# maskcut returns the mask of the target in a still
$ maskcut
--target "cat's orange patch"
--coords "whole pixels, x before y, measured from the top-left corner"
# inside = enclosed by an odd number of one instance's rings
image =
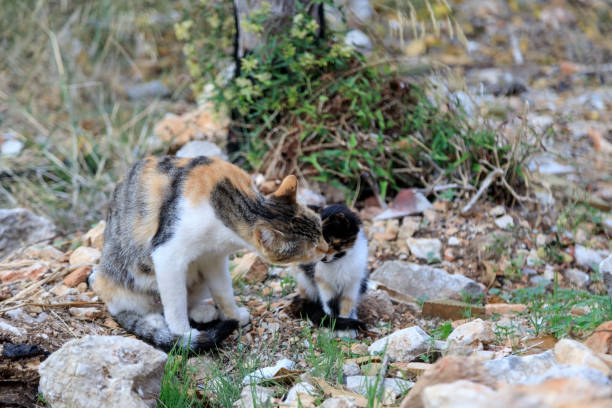
[[[213,189],[216,184],[226,178],[237,188],[242,191],[245,195],[254,196],[254,192],[251,185],[251,178],[246,172],[236,166],[221,160],[213,158],[213,162],[209,165],[198,166],[190,172],[185,183],[184,193],[190,204],[195,206],[205,200],[208,200]]]
[[[349,317],[354,307],[354,302],[352,298],[346,296],[341,298],[340,303],[341,303],[340,310],[340,316],[343,317]]]
[[[96,275],[92,287],[94,291],[103,301],[107,303],[112,300],[113,296],[117,296],[118,291],[120,296],[126,294],[126,289],[111,280],[103,273],[96,273]]]

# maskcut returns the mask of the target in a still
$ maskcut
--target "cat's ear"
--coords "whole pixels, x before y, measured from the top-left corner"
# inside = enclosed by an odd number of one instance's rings
[[[290,175],[285,177],[282,182],[278,189],[272,195],[273,198],[280,201],[284,201],[292,203],[296,203],[297,185],[297,179],[294,175]]]

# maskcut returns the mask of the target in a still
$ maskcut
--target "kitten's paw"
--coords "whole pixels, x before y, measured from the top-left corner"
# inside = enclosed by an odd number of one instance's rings
[[[247,308],[245,307],[242,307],[238,308],[238,314],[237,319],[241,327],[247,325],[250,321],[250,314]]]
[[[196,322],[201,323],[206,323],[210,322],[219,318],[219,312],[215,305],[204,303],[194,307],[190,312],[188,316]]]
[[[182,336],[191,333],[191,328],[188,321],[182,323],[169,321],[166,319],[168,327],[168,328],[172,334]]]

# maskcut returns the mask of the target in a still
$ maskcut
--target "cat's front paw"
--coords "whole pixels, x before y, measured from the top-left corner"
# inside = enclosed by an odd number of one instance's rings
[[[199,305],[195,307],[190,311],[189,316],[192,319],[196,322],[201,323],[206,323],[210,322],[219,318],[219,312],[215,305],[205,303]]]
[[[242,307],[238,308],[238,314],[237,319],[240,324],[240,326],[244,326],[248,324],[250,321],[250,314],[247,308],[245,307]]]

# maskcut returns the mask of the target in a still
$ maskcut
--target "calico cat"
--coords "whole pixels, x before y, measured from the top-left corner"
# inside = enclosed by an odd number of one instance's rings
[[[368,275],[367,263],[368,253],[368,245],[361,221],[357,215],[344,205],[331,205],[321,210],[322,228],[324,238],[329,246],[328,254],[318,262],[305,263],[300,265],[297,277],[299,297],[297,301],[299,313],[308,317],[314,324],[332,326],[337,330],[365,328],[363,324],[357,318],[357,308],[360,296],[364,293],[367,287]]]
[[[234,299],[231,279],[228,269],[228,255],[243,247],[253,249],[270,263],[281,264],[309,261],[320,258],[326,253],[328,247],[322,236],[320,218],[316,213],[296,202],[297,181],[294,175],[286,177],[275,193],[265,197],[256,190],[248,174],[236,166],[220,159],[207,157],[183,158],[167,157],[149,157],[134,164],[123,181],[115,188],[110,204],[101,261],[91,283],[117,322],[127,330],[163,349],[169,349],[178,341],[196,351],[211,348],[228,336],[238,325],[246,325],[250,318],[248,310],[237,306]],[[211,294],[224,319],[203,332],[190,327],[190,319],[197,325],[215,319],[214,306],[203,301]]]

